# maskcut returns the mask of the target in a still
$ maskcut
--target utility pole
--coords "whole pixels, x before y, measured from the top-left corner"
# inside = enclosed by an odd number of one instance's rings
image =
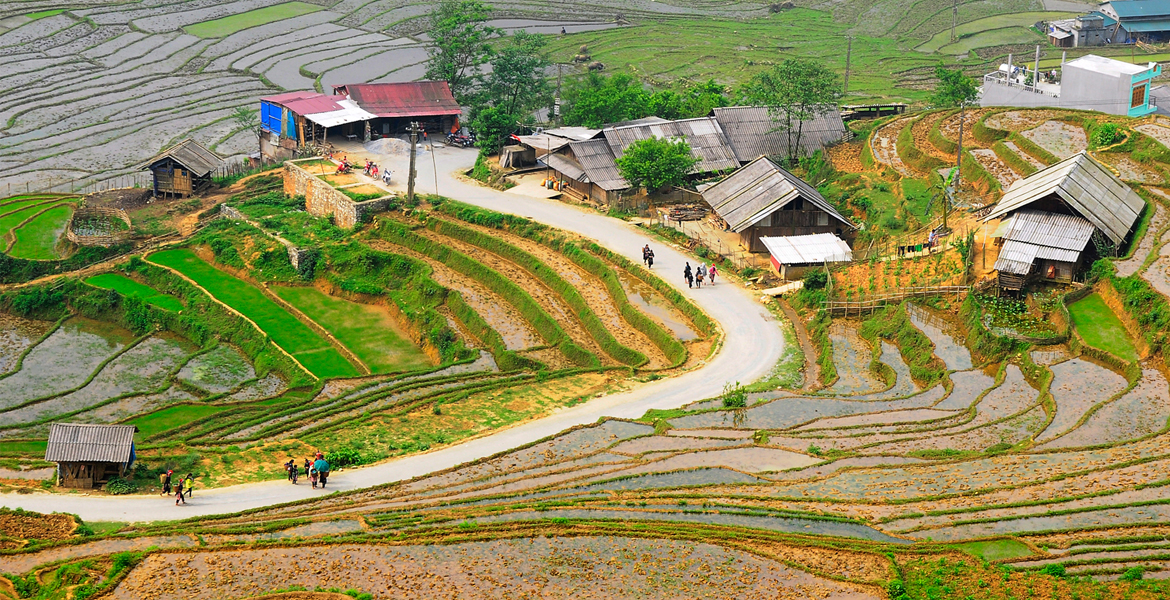
[[[950,41],[952,42],[956,41],[957,10],[958,0],[953,0],[952,13],[952,24],[950,36]]]
[[[419,129],[419,122],[411,122],[408,129],[410,136],[411,147],[410,148],[409,167],[407,192],[409,205],[415,205],[415,199],[416,161],[416,153]]]
[[[843,87],[843,95],[848,93],[851,62],[851,54],[852,36],[847,37],[847,52],[846,63]]]

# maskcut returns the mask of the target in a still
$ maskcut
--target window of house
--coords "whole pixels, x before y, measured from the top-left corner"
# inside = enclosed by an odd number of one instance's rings
[[[1136,108],[1142,106],[1146,103],[1146,92],[1147,86],[1145,85],[1135,86],[1132,90],[1131,108]]]
[[[818,212],[816,216],[816,225],[822,227],[828,225],[828,221],[829,215],[824,212]]]

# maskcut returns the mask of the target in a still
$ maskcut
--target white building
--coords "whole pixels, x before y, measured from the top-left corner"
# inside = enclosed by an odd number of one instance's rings
[[[1150,81],[1161,73],[1161,67],[1156,63],[1133,64],[1095,55],[1087,55],[1062,64],[1057,82],[1048,82],[1045,70],[1037,82],[1029,65],[1002,65],[996,72],[985,75],[980,102],[982,106],[1051,107],[1092,110],[1113,114],[1136,117],[1156,112],[1156,104],[1150,94]]]

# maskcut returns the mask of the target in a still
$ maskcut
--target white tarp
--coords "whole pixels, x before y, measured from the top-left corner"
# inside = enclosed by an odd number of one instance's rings
[[[852,254],[848,244],[832,233],[821,233],[809,235],[778,237],[760,237],[761,241],[778,263],[785,265],[814,264],[820,264],[826,262],[852,262]]]
[[[362,109],[353,101],[349,99],[344,99],[336,103],[344,108],[340,110],[304,115],[306,119],[327,128],[345,124],[370,120],[378,118],[377,116]]]

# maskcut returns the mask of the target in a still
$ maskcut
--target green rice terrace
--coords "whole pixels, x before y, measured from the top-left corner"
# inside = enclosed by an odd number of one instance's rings
[[[1170,160],[1163,123],[1056,110],[971,110],[964,203],[950,215],[955,239],[941,251],[892,259],[884,254],[832,270],[825,287],[790,296],[796,327],[784,326],[790,347],[767,377],[636,415],[609,417],[513,443],[477,459],[459,460],[460,442],[584,406],[593,398],[678,375],[720,356],[721,328],[686,295],[639,266],[566,231],[433,195],[417,208],[397,207],[350,231],[309,215],[266,174],[236,185],[226,202],[247,219],[215,219],[188,239],[132,257],[103,272],[4,291],[4,376],[0,381],[0,468],[39,469],[49,421],[134,424],[139,461],[132,478],[107,487],[108,501],[154,505],[162,468],[198,474],[192,505],[213,500],[209,510],[184,520],[143,522],[0,511],[0,593],[15,598],[152,597],[243,598],[286,592],[317,599],[342,590],[352,597],[405,598],[516,596],[791,598],[1164,598],[1169,592],[1170,384],[1163,358],[1169,328],[1166,183]],[[1108,120],[1124,127],[1128,141],[1092,154],[1137,190],[1147,204],[1129,240],[1066,285],[1044,284],[1024,295],[996,294],[984,283],[998,249],[983,243],[975,213],[1015,180],[1089,147],[1092,131]],[[900,245],[937,219],[928,198],[957,135],[957,113],[937,110],[868,123],[854,141],[831,148],[826,162],[804,164],[825,176],[820,191],[843,212],[872,224],[860,238],[873,248]],[[230,501],[234,484],[282,478],[280,463],[318,450],[338,468],[342,491],[282,503],[278,481],[250,489],[278,494],[241,512],[214,514],[214,502]],[[846,315],[823,308],[834,302],[860,302],[890,288],[973,284],[974,292],[937,294]],[[49,498],[40,482],[8,480],[6,498]],[[278,236],[309,251],[295,268]]]

